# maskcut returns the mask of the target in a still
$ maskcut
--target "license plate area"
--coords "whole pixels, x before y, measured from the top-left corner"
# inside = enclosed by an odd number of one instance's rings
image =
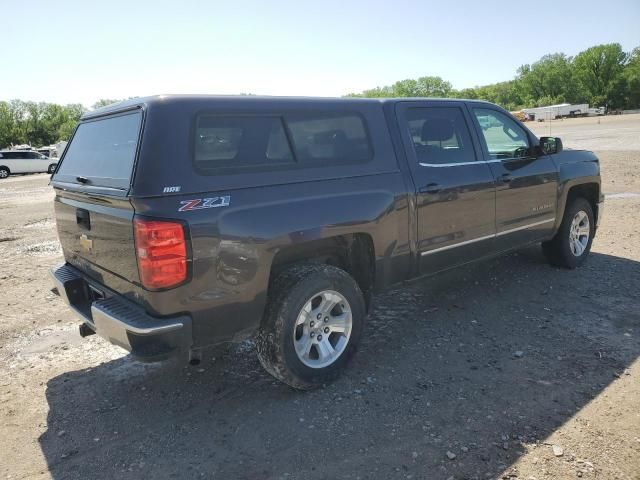
[[[89,303],[92,303],[93,301],[100,300],[105,298],[105,293],[90,284],[87,284],[87,287]]]
[[[74,280],[74,285],[67,289],[67,293],[70,305],[88,319],[92,321],[91,305],[94,301],[104,299],[106,294],[101,290],[93,286],[83,279],[78,278]]]

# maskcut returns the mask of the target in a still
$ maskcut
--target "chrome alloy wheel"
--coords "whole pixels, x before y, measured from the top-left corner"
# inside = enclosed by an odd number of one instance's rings
[[[4,170],[0,170],[0,178],[6,178],[8,177],[8,173],[7,171],[3,169]]]
[[[352,329],[352,314],[350,306],[345,297],[336,291],[326,290],[318,293],[308,300],[300,312],[295,324],[293,338],[295,350],[300,361],[305,365],[311,368],[324,368],[334,363],[345,350],[348,344]]]
[[[570,236],[569,241],[572,254],[577,257],[581,256],[588,244],[590,235],[590,227],[589,218],[586,212],[580,210],[575,215],[572,221],[569,233]]]

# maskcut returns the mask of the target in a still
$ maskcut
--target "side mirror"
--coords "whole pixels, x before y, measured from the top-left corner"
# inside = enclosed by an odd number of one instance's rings
[[[540,148],[544,154],[548,155],[560,153],[563,149],[562,140],[558,137],[540,137]]]

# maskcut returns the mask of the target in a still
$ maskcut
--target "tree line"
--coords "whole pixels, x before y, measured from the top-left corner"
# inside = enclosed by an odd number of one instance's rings
[[[54,144],[61,140],[67,140],[72,133],[80,117],[85,110],[83,106],[79,104],[62,105],[40,102],[27,102],[19,100],[0,101],[0,148],[6,148],[12,145],[27,144],[37,147]]]
[[[53,103],[12,100],[8,101],[0,101],[0,148],[7,148],[13,145],[29,144],[35,147],[47,146],[61,141],[69,139],[82,114],[87,110],[83,105],[79,104],[58,105]],[[103,99],[92,105],[93,109],[116,102],[119,100]]]
[[[424,97],[461,98],[485,100],[498,104],[511,111],[529,107],[544,106],[561,103],[588,103],[592,106],[603,106],[609,109],[631,109],[640,108],[640,46],[629,52],[624,52],[620,44],[614,43],[594,46],[585,50],[573,57],[560,53],[549,54],[542,57],[535,63],[522,65],[518,70],[515,79],[489,85],[455,90],[450,83],[437,76],[427,76],[416,79],[409,79],[398,81],[391,86],[378,87],[348,96],[355,97]]]
[[[481,99],[496,103],[509,110],[563,103],[588,103],[592,106],[604,106],[608,109],[631,109],[640,108],[640,46],[629,52],[624,52],[620,44],[614,43],[594,46],[572,57],[559,53],[545,55],[533,64],[522,65],[513,80],[482,86],[457,90],[452,88],[451,83],[437,76],[427,76],[416,79],[401,80],[389,86],[379,87],[346,96],[358,97],[431,97]],[[61,140],[68,140],[80,117],[86,110],[81,104],[59,105],[50,102],[0,101],[0,148],[26,143],[36,147],[53,144]],[[91,107],[96,108],[113,103],[119,100],[102,99]]]

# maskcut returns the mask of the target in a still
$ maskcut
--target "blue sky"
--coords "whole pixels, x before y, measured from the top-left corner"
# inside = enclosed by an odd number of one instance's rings
[[[0,0],[0,16],[3,20],[0,48],[0,98],[90,105],[100,98],[119,98],[160,93],[197,93],[337,96],[420,76],[439,75],[459,89],[513,78],[519,65],[533,62],[546,53],[563,52],[571,56],[594,44],[619,42],[626,51],[640,45],[640,0],[525,1],[383,1],[372,0],[274,1],[116,0],[102,1]]]

